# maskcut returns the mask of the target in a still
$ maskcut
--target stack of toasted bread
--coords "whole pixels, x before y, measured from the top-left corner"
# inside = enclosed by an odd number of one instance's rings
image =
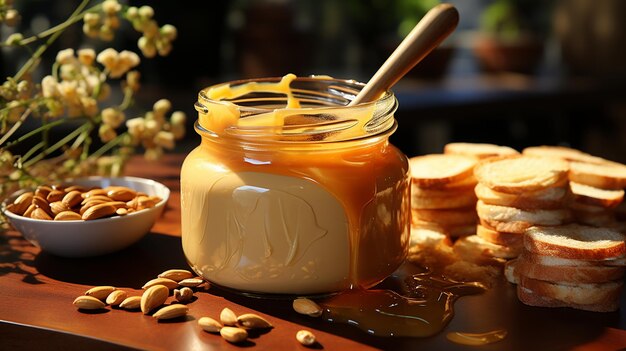
[[[473,169],[477,162],[475,157],[463,155],[441,154],[434,154],[424,156],[414,157],[410,159],[412,179],[411,197],[412,217],[412,227],[435,230],[452,237],[458,237],[473,233],[475,229],[476,219],[475,205],[476,199],[474,192],[476,181],[473,175]]]
[[[523,246],[523,232],[534,225],[555,226],[570,222],[572,218],[571,212],[565,205],[568,193],[568,164],[564,160],[520,155],[486,159],[476,166],[475,173],[478,183],[475,190],[478,200],[476,208],[480,223],[477,227],[477,235],[489,243],[506,247],[513,255],[520,253]]]
[[[616,311],[619,307],[619,300],[623,284],[626,260],[626,248],[623,235],[614,229],[600,228],[575,224],[554,227],[538,226],[527,229],[524,238],[524,252],[517,258],[506,263],[505,276],[512,283],[517,284],[518,298],[525,304],[543,307],[570,307],[584,310],[601,312]]]
[[[598,227],[616,227],[617,223],[614,209],[621,203],[624,197],[623,189],[626,185],[626,166],[570,148],[554,146],[538,146],[524,149],[522,154],[558,158],[569,162],[569,184],[571,196],[569,205],[577,222],[583,224]]]

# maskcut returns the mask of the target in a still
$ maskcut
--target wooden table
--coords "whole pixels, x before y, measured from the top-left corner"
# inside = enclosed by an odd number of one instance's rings
[[[169,268],[187,268],[180,241],[179,171],[183,156],[172,155],[155,164],[135,158],[129,166],[128,174],[153,178],[166,184],[173,191],[166,210],[149,235],[138,243],[120,252],[95,258],[73,259],[58,257],[42,252],[13,231],[0,234],[0,350],[49,349],[80,350],[111,350],[138,349],[161,350],[229,350],[243,348],[262,350],[306,350],[295,339],[296,331],[306,328],[313,331],[320,341],[314,349],[337,350],[364,350],[371,349],[414,350],[418,349],[433,350],[552,350],[565,349],[588,350],[612,350],[626,347],[626,312],[594,313],[565,309],[547,309],[524,306],[516,299],[514,287],[505,282],[481,295],[463,297],[456,302],[456,315],[443,332],[431,338],[382,338],[371,336],[351,326],[331,324],[321,320],[296,314],[291,307],[291,301],[254,299],[231,294],[214,288],[196,293],[197,300],[189,304],[190,311],[187,320],[157,323],[152,317],[136,312],[108,308],[101,312],[87,313],[78,311],[72,304],[73,299],[91,287],[99,285],[113,285],[139,296],[143,283]],[[267,333],[254,335],[243,345],[231,345],[218,336],[201,331],[196,320],[203,316],[217,317],[224,306],[238,313],[255,312],[264,316],[276,326]],[[483,332],[500,328],[508,330],[508,338],[498,343],[477,348],[454,344],[446,340],[445,334],[450,331]]]

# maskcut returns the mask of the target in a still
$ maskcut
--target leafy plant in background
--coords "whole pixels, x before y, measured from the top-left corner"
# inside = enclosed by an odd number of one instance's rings
[[[39,81],[33,80],[32,73],[50,46],[68,27],[82,22],[84,35],[106,41],[113,40],[122,20],[127,20],[140,35],[138,47],[145,58],[169,55],[177,33],[176,27],[167,24],[160,27],[154,19],[154,10],[149,6],[131,7],[120,4],[117,0],[91,1],[83,0],[64,22],[27,38],[19,33],[11,34],[0,46],[23,49],[30,53],[30,58],[13,77],[8,77],[0,87],[0,200],[16,189],[28,187],[44,182],[50,183],[65,178],[92,174],[118,175],[131,155],[142,145],[147,159],[158,159],[165,149],[172,149],[185,132],[185,113],[178,111],[169,114],[172,108],[171,103],[164,98],[156,102],[150,112],[128,120],[125,111],[132,105],[134,96],[140,88],[138,66],[141,60],[135,52],[107,48],[98,53],[89,47],[76,50],[70,48],[59,51],[49,73]],[[0,25],[15,26],[20,16],[10,0],[0,0]],[[51,130],[62,125],[71,126],[71,131],[57,141],[51,141]],[[119,102],[110,101],[111,84],[120,84],[124,99]],[[34,120],[36,127],[24,133],[18,133],[29,120]],[[103,145],[96,149],[91,144],[96,132]],[[19,145],[27,145],[29,150],[20,154],[13,151]]]
[[[483,31],[501,40],[508,41],[513,41],[518,39],[522,36],[531,34],[536,35],[544,34],[547,29],[549,21],[549,15],[552,4],[552,0],[547,0],[540,3],[534,0],[496,0],[486,7],[480,18],[480,26]]]

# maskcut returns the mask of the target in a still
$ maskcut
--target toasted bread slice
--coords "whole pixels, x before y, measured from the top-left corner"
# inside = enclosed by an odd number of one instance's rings
[[[429,197],[417,196],[412,192],[411,205],[412,209],[443,209],[466,208],[475,206],[477,200],[474,192],[470,187],[467,191],[456,193],[452,192],[446,197]]]
[[[468,192],[473,191],[477,183],[475,177],[472,175],[455,182],[446,184],[441,186],[424,188],[419,186],[416,182],[412,182],[411,188],[411,192],[413,196],[424,197],[447,197],[456,194]]]
[[[483,227],[499,232],[509,233],[521,235],[529,228],[536,225],[535,224],[528,222],[514,221],[516,222],[505,222],[490,220],[479,218],[479,222]]]
[[[417,220],[450,227],[455,226],[477,224],[477,218],[476,211],[472,208],[465,208],[463,209],[429,209],[421,210],[412,209],[412,219],[414,224],[419,224]]]
[[[619,309],[619,299],[608,300],[597,304],[578,304],[565,302],[549,297],[540,295],[529,289],[518,285],[517,290],[518,299],[523,303],[530,306],[540,307],[555,308],[565,307],[594,312],[612,312]]]
[[[571,181],[569,182],[570,190],[573,196],[574,201],[582,204],[586,204],[594,206],[598,206],[606,208],[615,208],[623,201],[624,195],[624,190],[607,190],[593,187]]]
[[[545,225],[547,226],[563,224],[571,220],[571,213],[569,209],[565,209],[543,210],[539,209],[533,210],[524,210],[512,207],[486,204],[479,200],[476,205],[476,209],[479,217],[489,223],[492,221],[510,223],[514,222],[529,223],[537,225]],[[508,232],[505,230],[501,230],[495,226],[489,225],[498,231],[503,231]],[[519,231],[507,231],[516,233]]]
[[[411,175],[414,183],[423,188],[443,186],[447,184],[458,182],[472,175],[473,169],[477,162],[476,158],[467,156],[459,155],[432,154],[428,155],[410,158]]]
[[[526,251],[522,254],[525,260],[529,262],[549,266],[601,266],[622,267],[626,267],[626,257],[622,257],[613,259],[599,260],[592,260],[570,259],[552,256],[540,255]]]
[[[567,198],[568,190],[566,186],[557,186],[531,192],[516,194],[512,194],[495,191],[484,185],[479,183],[475,188],[476,196],[485,203],[488,204],[512,207],[523,209],[554,209],[563,207],[564,203]]]
[[[594,156],[576,149],[560,146],[536,146],[534,147],[528,147],[523,150],[522,153],[524,155],[540,157],[545,157],[560,158],[569,161],[582,162],[596,164],[603,164],[606,160],[602,158]]]
[[[412,218],[412,228],[432,230],[443,233],[449,237],[454,238],[475,234],[476,232],[476,227],[475,223],[470,224],[450,225],[432,222],[423,221],[418,219]]]
[[[613,281],[604,283],[584,284],[562,284],[525,277],[525,276],[519,273],[519,286],[530,290],[541,296],[550,298],[567,303],[579,305],[594,305],[607,303],[607,301],[618,301],[620,296],[623,285],[622,281]],[[516,269],[516,273],[519,268],[519,260]]]
[[[515,258],[510,260],[506,262],[504,269],[504,275],[507,280],[508,281],[513,284],[519,284],[519,276],[516,270],[519,258]]]
[[[563,184],[567,177],[569,167],[566,161],[558,159],[550,159],[538,157],[524,156],[508,156],[491,158],[481,161],[475,168],[474,173],[479,183],[484,185],[493,190],[500,192],[517,194],[541,190]]]
[[[524,245],[527,251],[540,255],[544,255],[575,259],[592,260],[608,260],[620,258],[626,256],[626,246],[624,240],[624,235],[614,230],[607,228],[598,228],[574,224],[553,227],[543,226],[537,226],[529,228],[525,233],[524,238]]]
[[[453,154],[471,156],[481,159],[498,156],[513,155],[520,154],[517,150],[507,146],[501,146],[493,144],[481,143],[471,143],[457,142],[444,145],[444,154]]]
[[[620,190],[626,187],[626,166],[616,163],[595,164],[576,162],[570,162],[569,180],[574,182],[598,188]]]
[[[411,227],[410,240],[411,246],[418,245],[422,247],[434,247],[442,243],[446,244],[450,246],[453,245],[449,238],[445,233],[434,228],[427,228]]]
[[[517,260],[516,269],[519,275],[534,279],[566,284],[578,284],[603,283],[613,281],[621,280],[624,276],[626,268],[622,267],[595,265],[561,266],[549,265],[544,265],[532,262],[526,259],[523,253]]]
[[[461,257],[468,261],[477,261],[473,259],[478,253],[482,256],[506,259],[514,258],[521,254],[522,247],[509,247],[501,245],[497,245],[489,242],[476,235],[470,235],[457,240],[453,247],[455,252]]]
[[[517,233],[498,232],[492,229],[479,224],[476,229],[476,234],[483,239],[489,242],[497,245],[501,245],[511,247],[523,247],[523,234]]]

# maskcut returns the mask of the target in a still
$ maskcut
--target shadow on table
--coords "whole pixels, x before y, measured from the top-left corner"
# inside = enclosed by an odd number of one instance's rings
[[[607,327],[624,329],[626,321],[626,311],[610,313],[596,313],[560,308],[555,309],[530,307],[522,304],[516,298],[514,285],[501,284],[481,295],[464,297],[458,300],[455,307],[456,313],[449,326],[436,336],[425,338],[387,338],[375,337],[348,325],[328,323],[316,318],[299,315],[292,310],[292,299],[263,299],[244,296],[212,286],[207,292],[224,298],[235,303],[299,325],[306,326],[381,349],[418,349],[475,350],[475,347],[454,344],[446,340],[445,335],[448,331],[481,332],[502,328],[509,330],[509,335],[502,342],[481,346],[481,350],[563,350],[586,344],[599,338]],[[93,258],[76,259],[64,258],[45,253],[33,254],[36,250],[20,237],[11,237],[0,243],[2,263],[0,274],[5,274],[9,271],[24,275],[24,282],[42,283],[36,278],[40,275],[64,282],[86,285],[113,285],[140,289],[143,284],[165,270],[173,268],[188,268],[187,263],[183,254],[179,237],[151,233],[136,244],[120,252]],[[622,294],[622,307],[626,303]]]
[[[298,324],[350,339],[374,347],[387,350],[433,349],[442,350],[476,350],[476,346],[467,346],[455,344],[446,339],[446,333],[453,331],[479,333],[502,328],[508,330],[508,336],[501,342],[480,346],[480,350],[568,350],[601,339],[606,327],[623,329],[626,322],[626,311],[607,313],[596,313],[563,308],[540,308],[523,305],[516,297],[515,286],[505,282],[480,295],[462,297],[455,303],[455,316],[450,324],[441,332],[431,337],[421,338],[387,338],[370,335],[350,325],[325,322],[320,319],[297,314],[292,307],[292,299],[263,299],[244,296],[222,289],[212,287],[209,292],[241,305]],[[622,306],[626,306],[626,295],[622,293]]]
[[[128,287],[140,289],[145,282],[156,277],[160,273],[168,269],[177,268],[187,269],[188,265],[184,257],[181,246],[180,237],[151,233],[132,246],[119,252],[97,257],[85,258],[65,258],[42,252],[35,257],[34,264],[40,274],[56,280],[77,284],[96,286],[101,285],[108,285]]]

